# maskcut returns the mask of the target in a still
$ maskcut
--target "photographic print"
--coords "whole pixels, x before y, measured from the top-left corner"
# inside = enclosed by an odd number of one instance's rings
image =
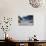
[[[18,16],[18,24],[21,25],[33,25],[33,15],[29,15],[25,16]]]

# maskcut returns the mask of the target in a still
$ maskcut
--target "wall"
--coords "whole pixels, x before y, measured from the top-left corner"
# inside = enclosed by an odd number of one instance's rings
[[[28,0],[0,0],[0,18],[6,16],[6,17],[12,17],[13,19],[12,25],[10,31],[7,32],[10,33],[13,37],[15,37],[17,40],[26,40],[29,39],[29,37],[31,37],[35,34],[37,35],[37,37],[39,40],[44,40],[45,39],[45,34],[44,33],[45,33],[45,28],[44,27],[45,27],[45,21],[44,20],[45,20],[45,16],[44,15],[46,15],[45,11],[46,12],[46,9],[45,6],[39,8],[34,8],[30,6],[30,4],[29,3]],[[33,26],[20,26],[18,25],[18,21],[17,20],[18,20],[18,16],[20,15],[21,17],[22,15],[29,15],[30,14],[34,16],[34,25]],[[2,36],[0,36],[0,39],[2,39]],[[2,35],[2,34],[0,33]],[[2,32],[2,31],[1,31]]]

